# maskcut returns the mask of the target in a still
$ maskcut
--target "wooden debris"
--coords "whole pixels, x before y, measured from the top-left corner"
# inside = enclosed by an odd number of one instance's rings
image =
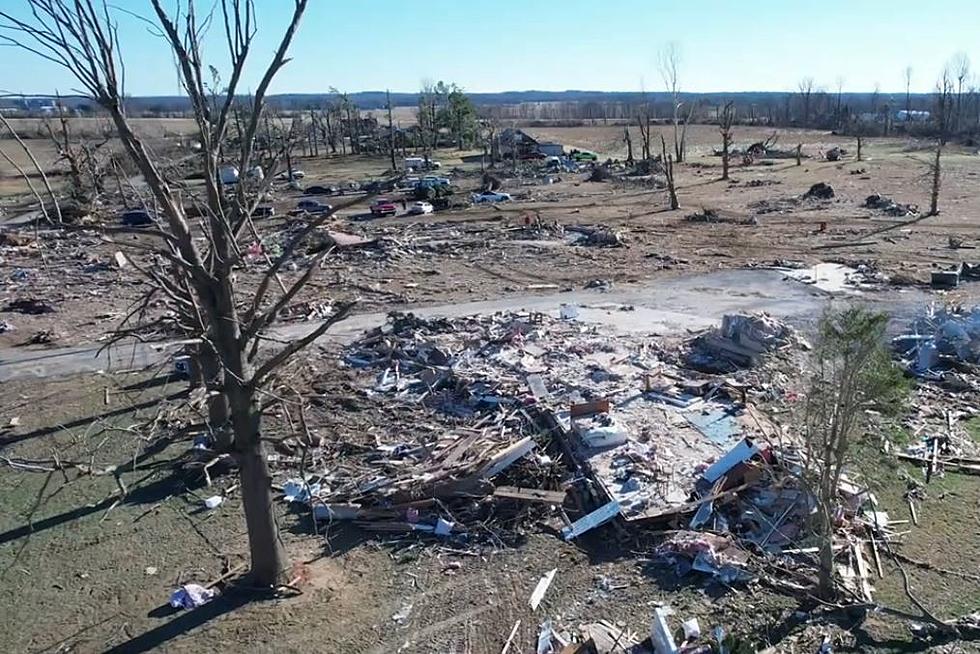
[[[541,502],[549,504],[562,504],[566,496],[566,491],[553,491],[531,488],[526,488],[511,486],[500,486],[495,489],[493,496],[530,502]]]

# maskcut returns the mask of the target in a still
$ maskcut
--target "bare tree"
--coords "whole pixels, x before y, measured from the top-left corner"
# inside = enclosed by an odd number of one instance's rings
[[[723,168],[721,180],[729,180],[729,153],[732,140],[732,128],[735,118],[735,109],[733,100],[724,105],[719,124],[719,128],[722,138],[722,162]]]
[[[912,66],[909,65],[904,69],[903,74],[905,85],[905,101],[906,121],[911,120],[911,107],[910,92],[913,70]]]
[[[680,113],[682,105],[680,96],[681,90],[680,74],[681,56],[680,46],[675,42],[670,42],[659,52],[658,61],[661,74],[668,92],[671,96],[675,162],[683,163],[685,153],[687,124],[690,117],[686,120],[682,130],[680,126]],[[693,115],[693,104],[688,113]]]
[[[634,162],[632,141],[628,125],[624,125],[624,142],[627,148],[627,154],[626,163],[631,166]]]
[[[814,89],[814,79],[811,77],[804,77],[798,84],[798,91],[800,96],[802,112],[802,126],[805,128],[809,126],[810,113],[811,109],[811,99]]]
[[[650,108],[648,103],[645,100],[641,105],[637,113],[636,118],[640,133],[641,141],[641,153],[643,161],[648,161],[652,159],[651,144],[651,123]]]
[[[965,52],[958,52],[952,58],[949,65],[956,80],[955,124],[955,129],[958,130],[962,128],[963,108],[963,90],[964,82],[969,78],[971,61]]]
[[[840,126],[841,122],[842,98],[842,91],[845,81],[844,76],[838,76],[836,79],[836,103],[834,112],[835,122],[836,126]]]
[[[840,481],[846,465],[851,461],[851,448],[866,430],[869,410],[895,405],[902,392],[901,373],[892,362],[884,343],[887,315],[858,308],[850,308],[824,317],[820,327],[820,338],[814,352],[811,377],[805,403],[805,460],[804,479],[817,503],[813,529],[817,536],[819,551],[819,593],[825,599],[832,599],[838,594],[834,578],[834,531]]]
[[[669,205],[671,210],[675,210],[679,208],[679,203],[676,191],[673,161],[672,154],[667,152],[666,141],[661,133],[660,137],[662,148],[662,155],[664,170],[668,191]]]
[[[929,175],[931,180],[930,191],[930,205],[929,216],[934,216],[939,214],[939,199],[941,187],[941,157],[943,145],[941,140],[936,146],[934,157],[929,166]]]
[[[287,53],[309,0],[289,2],[288,24],[274,48],[272,58],[260,76],[240,133],[229,139],[230,119],[258,28],[252,0],[219,0],[204,22],[198,19],[193,0],[181,0],[171,16],[161,0],[151,0],[155,25],[172,49],[199,134],[204,171],[199,223],[189,220],[179,189],[132,126],[125,110],[121,55],[112,6],[92,0],[25,0],[31,11],[14,14],[0,10],[0,32],[4,40],[68,69],[87,94],[109,114],[120,142],[141,174],[159,213],[154,226],[143,233],[159,244],[151,252],[163,263],[141,270],[152,282],[154,292],[195,319],[203,348],[212,352],[220,371],[211,386],[228,401],[234,457],[238,464],[250,548],[252,581],[259,586],[274,586],[286,578],[288,563],[275,519],[271,491],[271,480],[262,437],[263,393],[283,365],[351,311],[350,302],[340,302],[331,317],[305,335],[260,358],[259,345],[270,326],[315,275],[328,251],[324,251],[297,280],[285,286],[278,275],[299,245],[329,214],[309,220],[274,261],[266,258],[260,280],[248,298],[236,279],[250,265],[243,245],[256,237],[251,215],[267,186],[239,183],[231,193],[221,189],[218,167],[231,159],[242,172],[252,168],[256,153],[256,139],[268,89],[277,72],[288,62]],[[206,65],[202,59],[202,33],[213,17],[223,25],[231,72],[222,92],[209,91]]]
[[[386,105],[388,122],[389,140],[389,148],[390,162],[392,171],[397,171],[396,160],[396,155],[395,134],[390,94],[390,90],[386,90]]]

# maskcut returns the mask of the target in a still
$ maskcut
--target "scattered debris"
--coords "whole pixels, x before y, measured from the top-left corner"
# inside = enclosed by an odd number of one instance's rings
[[[733,212],[724,211],[716,209],[703,208],[698,212],[691,214],[685,216],[684,220],[688,222],[709,223],[723,223],[743,225],[754,225],[758,224],[758,220],[753,216],[744,217]]]
[[[215,590],[206,588],[197,584],[190,583],[182,586],[173,592],[169,600],[169,604],[174,608],[178,608],[191,609],[199,607],[211,601],[218,594]]]
[[[55,312],[54,307],[48,303],[42,300],[34,298],[23,298],[14,300],[8,303],[3,309],[4,312],[13,312],[31,315],[37,315]]]
[[[826,160],[831,161],[839,161],[848,154],[847,150],[843,148],[838,146],[834,146],[825,152],[825,156]]]
[[[830,185],[823,182],[819,182],[812,185],[808,191],[802,195],[802,199],[813,199],[824,200],[833,198],[835,195],[834,189]]]
[[[878,193],[874,193],[866,198],[863,206],[870,209],[881,211],[889,215],[904,217],[914,217],[919,215],[918,205],[912,205],[902,204]]]
[[[557,568],[554,568],[545,574],[538,582],[529,599],[529,604],[532,611],[535,611],[544,597],[554,578],[557,573]]]

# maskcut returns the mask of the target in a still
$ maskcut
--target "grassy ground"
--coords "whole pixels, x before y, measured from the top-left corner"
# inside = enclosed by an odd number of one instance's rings
[[[941,619],[957,618],[980,610],[980,586],[976,579],[980,574],[980,477],[947,472],[944,476],[936,476],[926,485],[924,471],[911,464],[897,461],[869,444],[859,448],[857,468],[878,499],[879,509],[888,513],[890,521],[905,521],[892,527],[903,534],[893,548],[896,553],[935,567],[930,569],[907,562],[900,562],[908,574],[913,595]],[[882,604],[918,615],[918,610],[908,598],[898,566],[883,547],[879,546],[884,578],[873,575],[872,583],[876,589],[875,600]],[[896,621],[873,618],[868,621],[867,632],[878,641],[907,641],[908,633],[904,625]],[[905,493],[914,481],[924,486],[925,498],[915,503],[918,525],[914,523]],[[892,434],[893,443],[903,443],[902,431],[896,430]],[[965,578],[939,570],[959,572],[974,578]]]

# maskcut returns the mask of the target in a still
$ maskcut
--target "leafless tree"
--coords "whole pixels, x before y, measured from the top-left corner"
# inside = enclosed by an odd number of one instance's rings
[[[903,72],[903,76],[905,84],[905,101],[906,121],[911,120],[911,107],[910,92],[913,70],[912,66],[906,66]]]
[[[627,148],[627,154],[626,163],[631,166],[634,162],[632,140],[629,129],[629,125],[624,125],[624,142]]]
[[[722,138],[722,162],[723,168],[721,180],[729,180],[729,152],[732,141],[732,128],[735,118],[735,108],[733,100],[724,105],[719,124],[719,128]]]
[[[804,128],[809,126],[810,113],[811,109],[811,99],[814,89],[814,79],[811,77],[804,77],[798,84],[798,91],[800,96],[802,112],[802,125]]]
[[[941,140],[936,146],[934,157],[929,166],[929,175],[931,180],[930,191],[930,209],[928,215],[934,216],[939,214],[939,201],[941,186],[941,157],[943,145]]]
[[[686,148],[686,133],[688,124],[694,108],[693,103],[689,110],[689,115],[682,128],[680,126],[682,102],[680,97],[681,89],[680,75],[681,55],[680,45],[675,42],[669,42],[659,53],[658,60],[660,72],[667,90],[671,97],[675,160],[678,164],[683,162]]]
[[[952,58],[949,65],[956,80],[955,124],[955,129],[958,130],[962,128],[963,109],[963,89],[965,81],[969,78],[971,62],[968,56],[963,52],[958,52]]]
[[[219,371],[209,385],[228,401],[234,458],[238,462],[254,584],[272,587],[286,578],[288,565],[272,506],[271,480],[262,437],[263,397],[281,367],[351,311],[351,302],[340,302],[331,317],[304,336],[260,357],[259,346],[271,325],[315,275],[328,251],[324,251],[297,280],[286,285],[278,275],[299,245],[329,214],[309,220],[275,260],[265,259],[259,282],[250,296],[243,296],[237,276],[251,265],[244,255],[244,244],[256,238],[251,216],[265,189],[240,182],[231,193],[222,189],[217,170],[225,161],[234,161],[241,172],[250,170],[255,159],[256,139],[268,89],[277,72],[288,62],[287,53],[309,0],[290,1],[287,26],[274,47],[272,58],[260,76],[240,133],[229,140],[230,120],[258,28],[252,0],[219,0],[205,19],[199,19],[193,0],[181,0],[170,14],[161,0],[150,0],[155,20],[146,19],[161,33],[174,54],[202,144],[203,196],[196,221],[189,218],[179,189],[132,126],[125,110],[121,54],[113,7],[94,0],[26,0],[30,11],[14,14],[0,9],[0,31],[4,40],[68,69],[87,94],[108,113],[123,147],[140,172],[159,212],[155,226],[143,232],[159,244],[151,252],[164,263],[143,269],[157,294],[196,318],[203,349],[212,352]],[[212,18],[222,25],[230,62],[230,76],[220,93],[208,89],[208,67],[202,59],[202,33]]]
[[[641,142],[641,156],[644,161],[648,161],[652,159],[651,142],[651,125],[650,106],[645,100],[640,106],[637,112],[636,117],[637,124],[640,132]]]
[[[390,94],[390,90],[386,90],[386,105],[388,124],[388,140],[391,169],[393,171],[397,171],[396,158],[395,129],[394,128],[392,108]]]
[[[842,98],[842,91],[845,81],[844,76],[838,76],[836,79],[836,104],[834,113],[836,126],[840,126],[841,122]]]
[[[674,175],[673,154],[667,152],[666,141],[661,133],[660,137],[662,148],[662,157],[668,192],[669,204],[671,210],[675,210],[679,208],[679,203],[677,195]]]

